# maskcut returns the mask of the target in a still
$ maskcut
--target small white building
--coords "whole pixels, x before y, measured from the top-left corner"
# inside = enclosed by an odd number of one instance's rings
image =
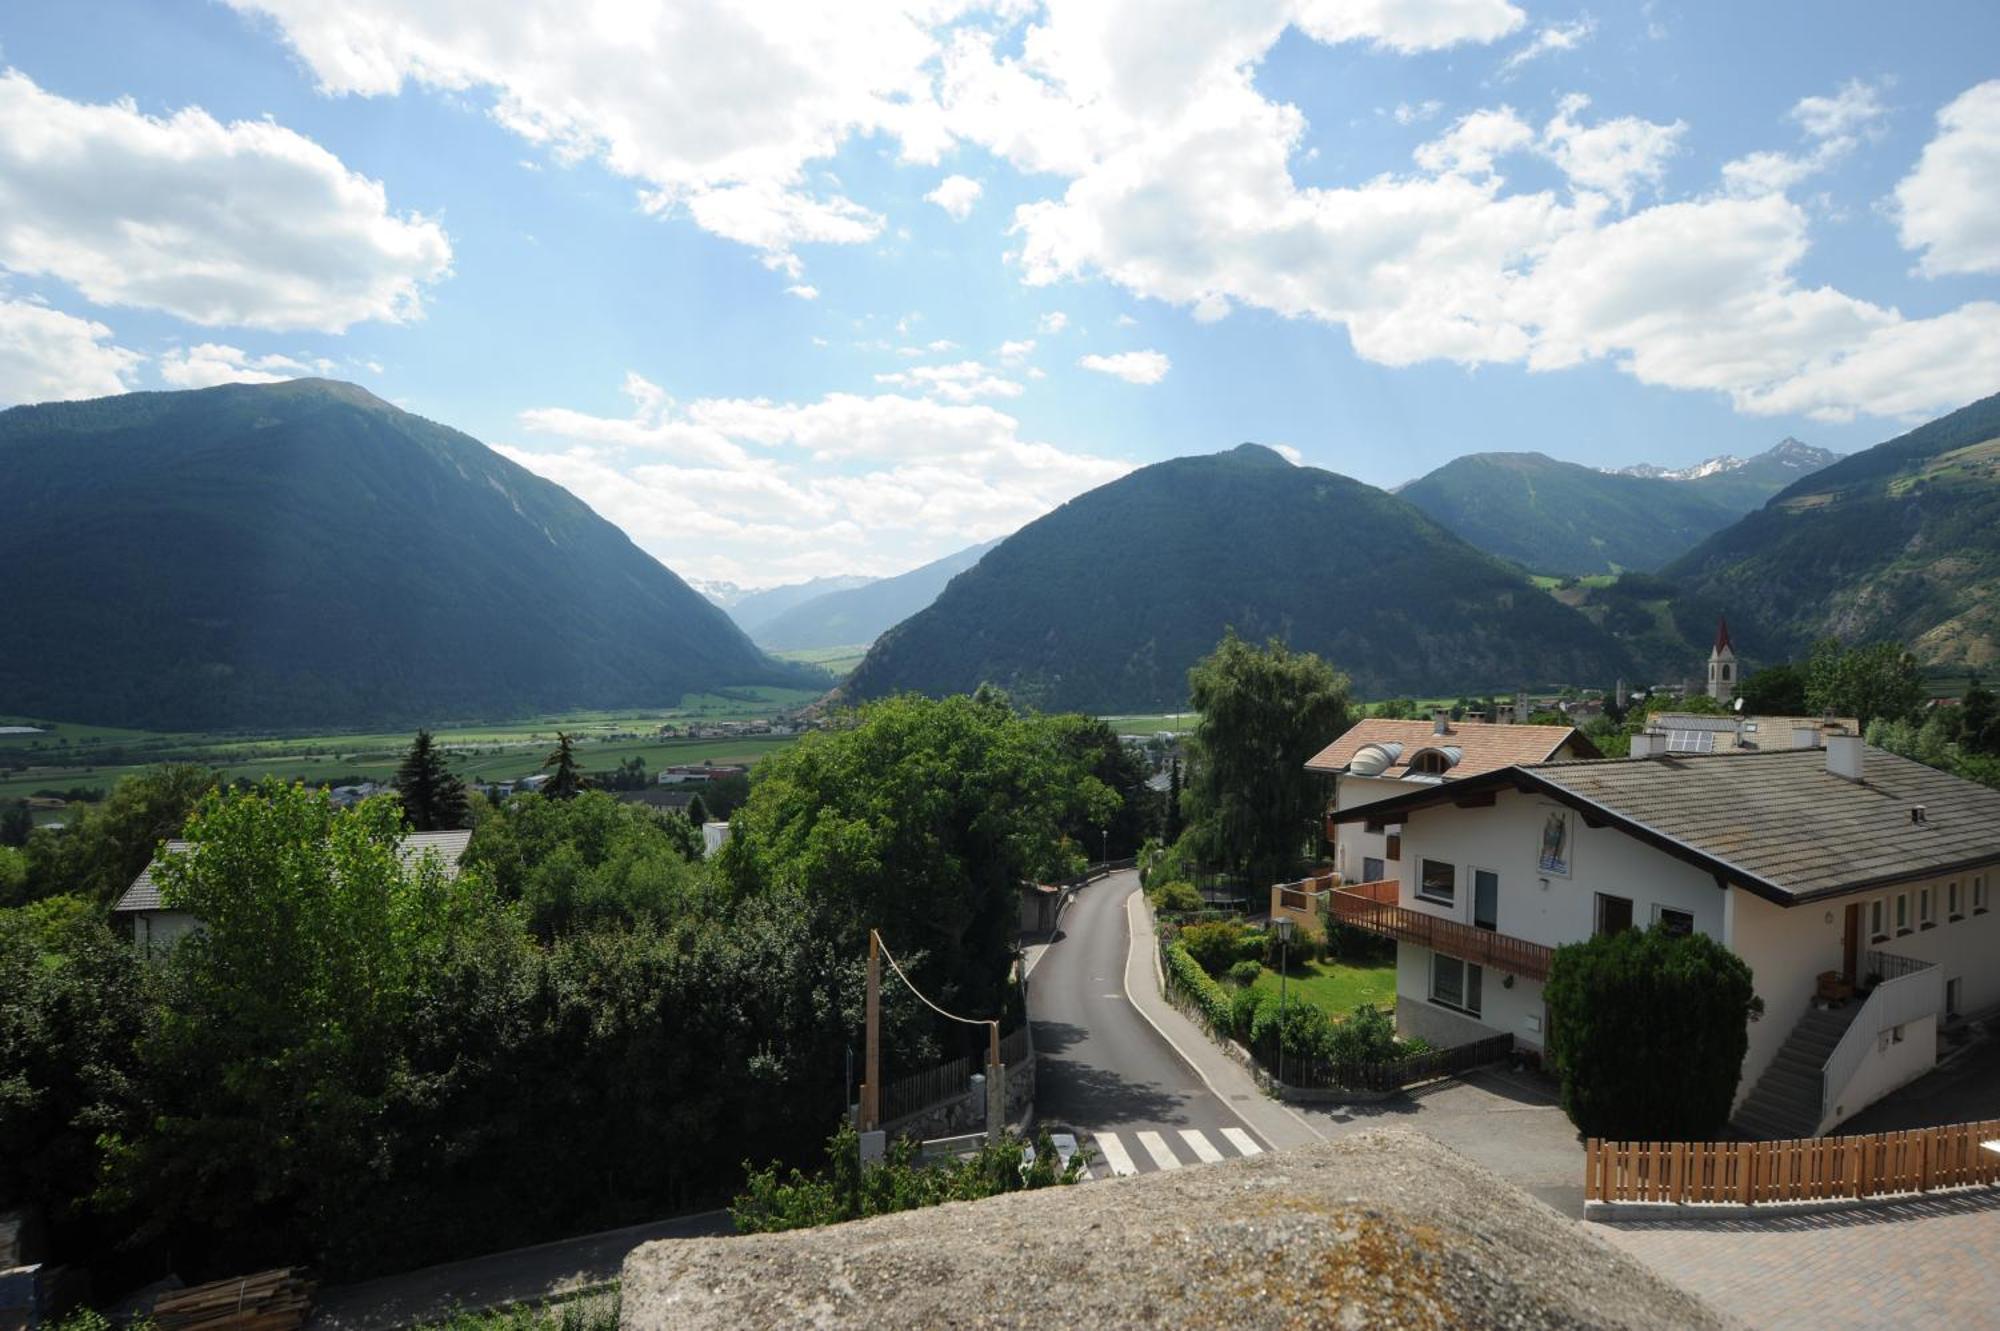
[[[161,900],[154,872],[158,859],[148,864],[112,908],[113,921],[130,921],[134,944],[145,957],[155,955],[183,936],[199,928],[199,921],[189,912],[167,908]],[[413,863],[426,853],[435,853],[441,857],[447,877],[456,877],[472,834],[469,830],[410,833],[397,848],[406,863]],[[164,843],[162,853],[185,853],[194,844],[177,838]]]
[[[2000,1004],[2000,918],[1991,908],[2000,870],[2000,792],[1865,745],[1857,735],[1831,735],[1824,747],[1701,755],[1660,753],[1622,760],[1515,766],[1333,815],[1401,839],[1402,854],[1382,882],[1335,889],[1329,900],[1336,919],[1398,939],[1398,1028],[1448,1046],[1503,1033],[1538,1051],[1548,1026],[1541,993],[1554,947],[1598,933],[1647,926],[1709,934],[1747,961],[1765,1012],[1752,1025],[1734,1113],[1739,1130],[1767,1137],[1819,1135],[1934,1065],[1941,1025]]]
[[[1534,726],[1450,720],[1444,711],[1427,720],[1363,719],[1346,731],[1306,763],[1307,769],[1334,777],[1326,839],[1334,845],[1336,871],[1346,880],[1365,882],[1383,879],[1402,856],[1398,838],[1357,821],[1334,821],[1330,815],[1414,791],[1424,790],[1517,764],[1545,762],[1559,758],[1594,758],[1600,753],[1578,729],[1565,726]]]

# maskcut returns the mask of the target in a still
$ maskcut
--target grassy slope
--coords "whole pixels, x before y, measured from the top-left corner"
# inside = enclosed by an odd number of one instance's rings
[[[1328,961],[1296,961],[1284,985],[1288,1002],[1307,1001],[1321,1008],[1332,1019],[1343,1020],[1361,1005],[1367,1004],[1393,1011],[1396,993],[1396,970],[1393,962],[1362,966]],[[1254,986],[1276,998],[1280,987],[1279,974],[1266,967]]]

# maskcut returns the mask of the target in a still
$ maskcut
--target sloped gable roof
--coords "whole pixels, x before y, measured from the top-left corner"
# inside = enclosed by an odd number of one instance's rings
[[[1408,774],[1408,762],[1427,749],[1457,748],[1461,754],[1447,774],[1454,781],[1515,765],[1545,762],[1563,753],[1582,758],[1599,756],[1595,746],[1574,727],[1463,722],[1451,722],[1445,734],[1435,734],[1433,721],[1371,718],[1359,721],[1306,763],[1307,770],[1326,773],[1344,773],[1359,750],[1369,744],[1400,744],[1399,758],[1376,775],[1392,779]]]

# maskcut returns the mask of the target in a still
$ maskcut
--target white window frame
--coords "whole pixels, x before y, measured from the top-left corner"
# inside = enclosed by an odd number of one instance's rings
[[[1420,857],[1417,864],[1415,894],[1417,899],[1432,904],[1456,908],[1457,865],[1451,862]],[[1434,864],[1450,869],[1452,884],[1448,895],[1435,895],[1426,888],[1427,867]]]
[[[1913,932],[1913,926],[1911,922],[1909,892],[1900,892],[1894,895],[1895,907],[1894,911],[1895,931],[1897,937],[1903,937]]]
[[[1483,1007],[1483,967],[1433,951],[1431,958],[1428,998],[1434,1004],[1477,1018],[1481,1016]],[[1439,996],[1438,973],[1442,964],[1459,967],[1458,990],[1461,1002]]]
[[[1987,887],[1984,875],[1977,875],[1972,880],[1972,914],[1985,914],[1987,910]]]
[[[1934,890],[1929,884],[1919,888],[1917,895],[1918,901],[1918,912],[1917,923],[1919,929],[1930,929],[1936,927]]]
[[[1697,931],[1694,912],[1675,907],[1654,903],[1652,907],[1652,926],[1657,929],[1662,925],[1665,916],[1672,915],[1684,917],[1687,922],[1686,934],[1691,935]]]
[[[1946,913],[1948,922],[1954,922],[1963,919],[1962,901],[1959,881],[1953,880],[1948,883],[1946,898]]]
[[[1627,928],[1635,928],[1637,923],[1636,900],[1613,893],[1598,892],[1593,895],[1593,937],[1604,934],[1604,904],[1606,900],[1624,901],[1627,907],[1628,923]]]
[[[1877,897],[1868,903],[1869,935],[1871,942],[1880,942],[1888,940],[1886,898]]]

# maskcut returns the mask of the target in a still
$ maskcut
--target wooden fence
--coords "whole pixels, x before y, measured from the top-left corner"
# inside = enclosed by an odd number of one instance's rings
[[[983,1051],[976,1055],[968,1055],[884,1084],[880,1110],[882,1122],[891,1123],[962,1095],[970,1089],[972,1075],[984,1074],[985,1056]],[[1002,1037],[1001,1050],[1003,1066],[1015,1067],[1032,1052],[1029,1028],[1024,1026]]]
[[[2000,1183],[2000,1154],[1981,1149],[1981,1142],[2000,1139],[2000,1118],[1920,1130],[1781,1141],[1733,1142],[1612,1142],[1591,1138],[1586,1143],[1586,1198],[1587,1202],[1769,1204],[1879,1197]]]

